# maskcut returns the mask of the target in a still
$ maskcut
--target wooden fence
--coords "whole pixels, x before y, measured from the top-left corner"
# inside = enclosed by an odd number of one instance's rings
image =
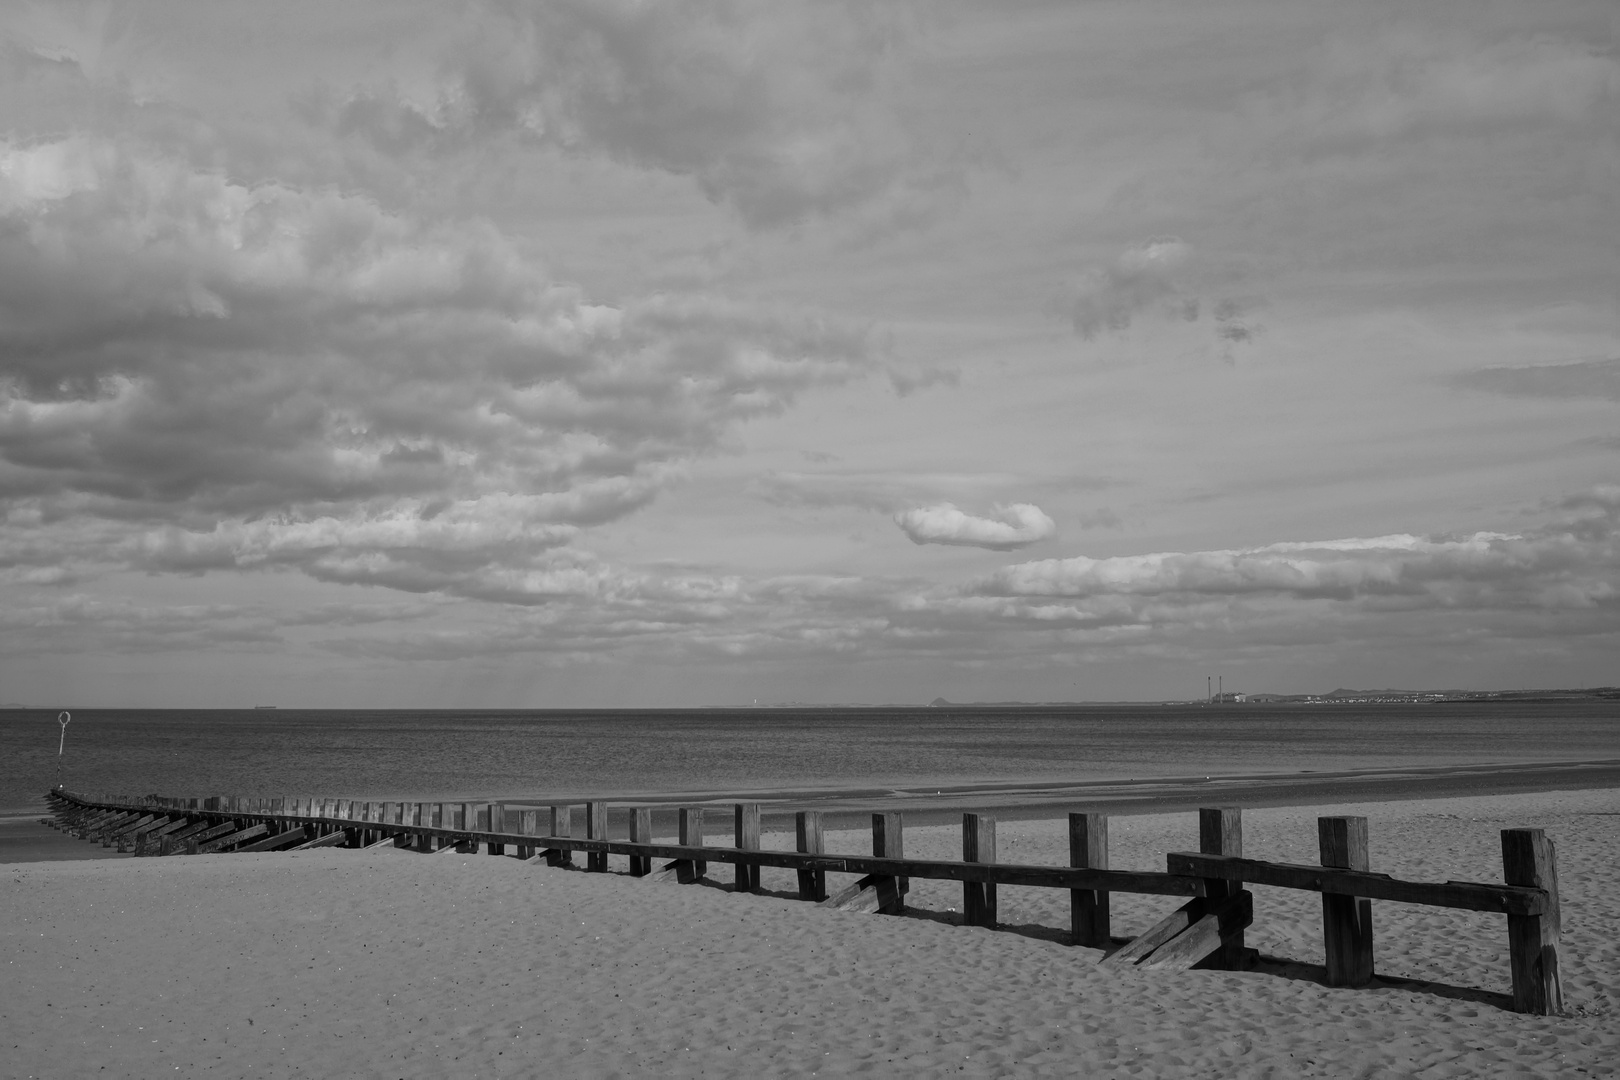
[[[608,804],[588,801],[577,836],[572,805],[509,808],[504,804],[370,802],[332,799],[211,797],[186,799],[92,795],[57,789],[49,793],[53,817],[47,823],[140,856],[391,845],[425,853],[478,850],[561,866],[584,852],[587,870],[605,872],[610,855],[625,856],[630,875],[690,883],[706,878],[709,863],[732,863],[737,891],[758,891],[761,866],[796,870],[800,898],[847,911],[902,913],[911,878],[962,882],[966,925],[995,926],[998,885],[1046,887],[1071,891],[1071,943],[1105,949],[1104,966],[1241,969],[1255,960],[1243,937],[1254,916],[1251,884],[1318,892],[1322,897],[1327,980],[1332,986],[1364,986],[1374,975],[1371,906],[1373,899],[1504,914],[1507,923],[1514,1010],[1551,1015],[1563,1010],[1558,964],[1559,910],[1554,844],[1538,829],[1502,830],[1503,884],[1405,881],[1369,871],[1366,818],[1319,817],[1320,866],[1244,859],[1240,808],[1199,810],[1199,853],[1168,853],[1166,873],[1109,869],[1107,815],[1069,813],[1071,866],[1022,865],[996,861],[996,820],[987,814],[964,814],[962,861],[906,859],[901,813],[872,815],[872,856],[825,852],[821,813],[812,810],[795,814],[796,851],[761,850],[759,804],[733,805],[734,847],[704,844],[705,807],[678,810],[678,843],[653,843],[650,807],[627,807],[626,840],[608,839]],[[1187,902],[1148,930],[1122,943],[1110,933],[1109,894],[1118,892],[1187,897]],[[828,896],[827,873],[860,875],[853,884]]]

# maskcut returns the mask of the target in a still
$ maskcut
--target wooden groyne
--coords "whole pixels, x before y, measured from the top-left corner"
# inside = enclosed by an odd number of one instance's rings
[[[1560,921],[1554,844],[1539,828],[1502,830],[1503,883],[1406,881],[1370,871],[1365,817],[1319,817],[1320,866],[1244,858],[1241,809],[1226,807],[1199,810],[1199,852],[1170,852],[1165,872],[1110,870],[1106,814],[1070,813],[1070,866],[1024,865],[997,861],[993,816],[964,813],[962,861],[905,858],[902,814],[872,815],[872,856],[825,852],[821,813],[812,810],[795,814],[796,851],[761,850],[759,804],[731,806],[735,846],[704,844],[705,806],[678,809],[678,843],[653,843],[651,808],[626,807],[628,840],[608,839],[608,803],[520,807],[503,804],[371,802],[305,798],[177,798],[94,795],[56,789],[49,793],[51,825],[139,856],[299,850],[322,846],[362,848],[386,844],[423,853],[478,850],[561,867],[583,852],[587,871],[607,872],[609,855],[627,857],[629,875],[686,883],[704,880],[710,863],[731,863],[736,891],[758,891],[761,866],[795,870],[800,898],[845,911],[901,914],[911,878],[961,882],[966,925],[995,926],[998,885],[1067,889],[1071,896],[1071,943],[1109,950],[1100,963],[1112,967],[1243,969],[1255,961],[1243,935],[1255,918],[1250,884],[1316,892],[1322,897],[1327,980],[1333,986],[1364,986],[1374,977],[1372,900],[1503,914],[1506,919],[1515,1011],[1546,1015],[1563,1011],[1558,955]],[[1111,935],[1108,898],[1113,892],[1187,897],[1183,905],[1143,933],[1122,943]],[[854,883],[829,896],[827,873],[859,875]],[[576,836],[575,808],[584,809]]]

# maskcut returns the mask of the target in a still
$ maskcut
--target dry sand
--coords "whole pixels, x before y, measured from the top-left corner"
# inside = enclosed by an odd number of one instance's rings
[[[0,997],[0,1073],[15,1077],[898,1076],[1431,1077],[1615,1075],[1620,1056],[1620,792],[1610,790],[1248,811],[1244,846],[1251,857],[1314,862],[1316,815],[1353,812],[1369,816],[1373,869],[1416,879],[1500,880],[1499,828],[1539,825],[1557,841],[1563,904],[1566,1017],[1522,1017],[1504,1008],[1509,981],[1504,918],[1375,902],[1378,970],[1404,979],[1352,991],[1321,986],[1320,899],[1314,895],[1259,888],[1249,942],[1270,958],[1256,972],[1171,972],[1098,969],[1099,950],[1066,946],[1067,893],[1001,887],[1001,931],[953,926],[960,885],[914,881],[911,918],[825,912],[795,900],[526,865],[485,855],[419,855],[388,849],[5,865],[0,871],[5,991]],[[1195,816],[1185,813],[1113,819],[1113,866],[1162,870],[1164,852],[1196,847]],[[1002,861],[1065,863],[1062,822],[1002,823]],[[1176,905],[1173,899],[1114,895],[1114,933],[1133,934]],[[908,829],[909,856],[959,858],[959,829]],[[867,852],[869,834],[829,833],[829,851]],[[765,870],[766,889],[790,890],[791,873]],[[729,881],[730,866],[711,863],[711,877]]]

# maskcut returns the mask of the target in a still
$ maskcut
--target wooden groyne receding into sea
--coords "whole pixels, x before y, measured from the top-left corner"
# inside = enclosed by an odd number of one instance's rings
[[[710,863],[730,863],[736,891],[758,891],[761,866],[796,870],[799,898],[843,911],[902,914],[911,878],[961,882],[965,925],[996,926],[998,885],[1067,889],[1071,898],[1071,944],[1105,949],[1104,967],[1240,969],[1255,963],[1255,952],[1244,945],[1244,931],[1254,921],[1254,900],[1245,883],[1321,893],[1327,982],[1335,986],[1363,986],[1373,979],[1373,899],[1505,915],[1515,1011],[1545,1015],[1563,1012],[1558,956],[1560,919],[1554,843],[1539,829],[1502,830],[1503,883],[1408,881],[1369,871],[1366,817],[1319,817],[1320,866],[1243,858],[1241,808],[1223,807],[1199,810],[1199,852],[1169,852],[1165,873],[1109,869],[1107,815],[1089,812],[1069,813],[1070,866],[1026,865],[997,862],[994,816],[963,814],[963,861],[906,859],[901,813],[872,814],[872,856],[826,853],[820,811],[796,813],[796,851],[761,850],[759,804],[734,804],[735,847],[704,844],[704,807],[679,808],[677,844],[653,843],[651,808],[625,807],[628,840],[608,840],[608,803],[583,803],[582,836],[574,833],[576,804],[522,807],[503,804],[369,802],[338,799],[122,796],[76,793],[58,787],[47,794],[52,816],[45,823],[139,856],[393,846],[420,853],[479,850],[562,867],[583,852],[588,871],[607,872],[609,855],[627,857],[629,875],[689,883],[705,879]],[[1122,943],[1110,933],[1109,894],[1131,893],[1186,897],[1184,904],[1148,930]],[[854,883],[829,896],[827,873],[860,875]]]

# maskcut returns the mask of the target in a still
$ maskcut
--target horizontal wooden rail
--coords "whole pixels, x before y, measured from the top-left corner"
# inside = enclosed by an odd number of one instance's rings
[[[1195,853],[1169,853],[1165,859],[1171,873],[1332,894],[1411,903],[1422,905],[1514,915],[1540,915],[1548,910],[1548,894],[1542,889],[1460,882],[1432,883],[1404,881],[1386,874]]]

